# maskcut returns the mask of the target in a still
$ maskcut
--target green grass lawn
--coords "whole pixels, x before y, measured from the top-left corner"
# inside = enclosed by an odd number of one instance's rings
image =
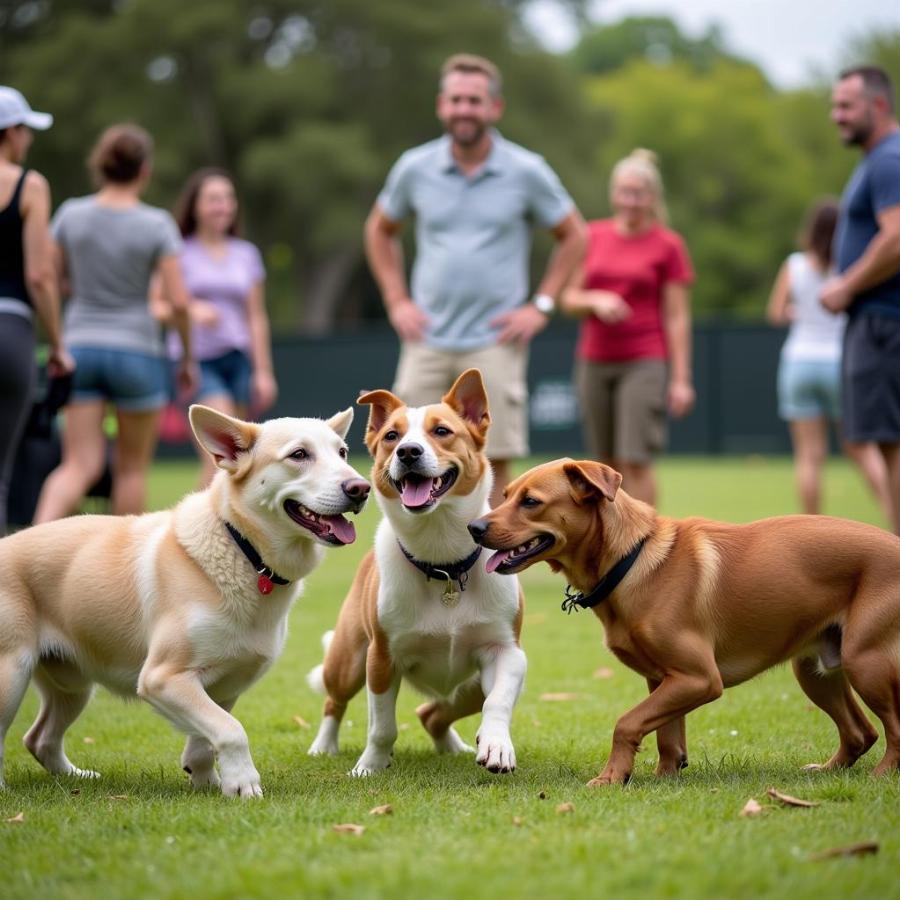
[[[320,658],[320,635],[332,625],[356,563],[371,542],[378,512],[373,503],[358,521],[358,544],[330,552],[292,613],[289,641],[281,661],[237,704],[267,796],[260,802],[229,801],[215,793],[192,794],[178,763],[183,739],[143,703],[124,703],[101,691],[68,734],[67,751],[77,765],[102,771],[102,780],[82,782],[48,776],[27,754],[20,741],[37,710],[31,691],[7,739],[7,790],[0,794],[0,893],[3,898],[348,896],[353,897],[790,897],[900,897],[900,775],[874,780],[869,773],[883,751],[883,740],[850,772],[839,774],[803,774],[801,765],[826,759],[836,747],[836,732],[822,712],[813,709],[784,667],[728,692],[687,719],[691,765],[677,780],[654,780],[655,740],[647,739],[630,786],[588,790],[584,785],[604,764],[616,718],[644,694],[644,682],[604,650],[601,626],[589,612],[566,616],[559,611],[564,584],[541,566],[522,576],[528,604],[522,640],[529,658],[528,681],[512,722],[519,769],[511,776],[491,776],[467,757],[437,757],[414,715],[418,697],[404,688],[399,705],[400,733],[393,767],[378,777],[358,781],[345,775],[365,743],[365,695],[356,698],[344,724],[340,757],[310,759],[305,753],[319,719],[321,698],[308,691],[303,676]],[[669,459],[659,468],[663,512],[743,521],[796,510],[789,462],[783,458]],[[826,512],[884,524],[855,470],[835,459],[827,472]],[[152,486],[153,507],[168,505],[192,487],[194,467],[169,463],[154,468]],[[876,856],[811,862],[811,853],[864,840],[881,844]],[[765,793],[770,785],[820,804],[810,810],[772,806]],[[741,818],[739,812],[751,796],[768,808],[757,818]],[[332,831],[339,822],[366,826],[361,837]],[[478,722],[476,716],[460,723],[460,733],[472,743]],[[576,700],[541,701],[544,693],[575,694]],[[393,815],[371,816],[369,809],[391,803]],[[574,805],[569,813],[556,812],[562,802]]]

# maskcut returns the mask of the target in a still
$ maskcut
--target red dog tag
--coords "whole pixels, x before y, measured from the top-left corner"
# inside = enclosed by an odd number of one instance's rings
[[[270,594],[274,588],[274,584],[270,577],[264,573],[260,573],[258,576],[258,589],[261,594],[266,595]]]

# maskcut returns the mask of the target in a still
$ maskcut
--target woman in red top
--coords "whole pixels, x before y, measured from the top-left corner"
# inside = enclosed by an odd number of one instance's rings
[[[609,183],[613,218],[589,222],[589,242],[585,260],[562,295],[562,309],[583,318],[576,353],[576,380],[588,449],[594,457],[609,463],[623,474],[623,486],[633,496],[654,505],[657,495],[652,460],[665,444],[667,412],[678,418],[691,410],[695,397],[691,374],[690,289],[693,270],[682,238],[664,225],[667,218],[659,169],[652,151],[637,149],[615,166]]]

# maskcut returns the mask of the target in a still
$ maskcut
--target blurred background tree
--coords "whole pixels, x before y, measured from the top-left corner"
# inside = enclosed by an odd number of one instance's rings
[[[504,71],[507,112],[501,125],[504,135],[546,156],[587,216],[607,214],[606,185],[611,164],[637,145],[659,153],[674,227],[685,233],[697,266],[696,308],[699,314],[759,316],[776,269],[791,245],[807,204],[818,194],[839,192],[856,156],[841,147],[827,118],[828,79],[803,90],[778,91],[755,65],[732,54],[717,29],[691,38],[665,17],[632,18],[600,27],[585,22],[586,0],[562,0],[582,25],[582,38],[567,55],[548,54],[524,22],[529,0],[456,0],[452,5],[424,0],[98,0],[5,0],[0,6],[0,82],[21,88],[35,106],[55,113],[56,125],[36,141],[29,161],[50,178],[56,202],[91,190],[83,162],[99,131],[116,120],[138,121],[157,138],[156,169],[148,201],[169,207],[186,175],[201,165],[219,164],[234,172],[239,188],[246,234],[263,248],[268,264],[270,308],[276,330],[316,332],[384,317],[362,255],[361,226],[390,166],[401,151],[440,133],[433,109],[440,63],[451,53],[466,50],[492,57]],[[858,37],[848,48],[847,62],[865,59],[884,64],[900,83],[900,33]]]

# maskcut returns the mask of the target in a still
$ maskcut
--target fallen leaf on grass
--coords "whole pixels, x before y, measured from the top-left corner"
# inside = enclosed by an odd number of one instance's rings
[[[94,738],[92,737],[84,737],[83,739],[83,743],[86,744],[95,744],[96,742]]]
[[[844,846],[831,848],[809,856],[810,861],[820,861],[828,859],[845,857],[869,855],[879,852],[879,843],[871,841],[867,841]]]
[[[24,823],[25,819],[24,812],[19,812],[18,814],[5,820],[7,823],[14,824],[19,824]]]
[[[523,821],[522,817],[518,816],[512,816],[512,824],[516,827],[520,827],[523,825]]]
[[[785,805],[804,808],[810,808],[820,806],[819,802],[803,800],[784,793],[772,787],[767,789],[767,795],[777,800]]]
[[[299,715],[294,715],[293,720],[300,728],[307,729],[310,727],[310,723],[305,720],[304,718]]]
[[[614,674],[613,670],[607,667],[600,667],[594,671],[593,676],[596,679],[607,679],[612,678]]]
[[[81,794],[81,789],[77,788],[70,791],[70,795],[75,796],[77,796]]]
[[[129,795],[125,794],[119,794],[115,795],[107,795],[108,799],[119,800],[125,800],[129,799]]]
[[[577,693],[567,692],[550,692],[539,695],[539,700],[541,701],[558,702],[571,701],[579,699],[581,695]]]
[[[393,814],[393,808],[391,804],[386,804],[377,806],[369,811],[369,815],[381,816]]]
[[[538,794],[538,799],[543,800],[547,798],[547,793],[543,790],[541,790]]]
[[[569,802],[564,802],[557,805],[556,810],[556,814],[566,814],[574,812],[575,807],[573,803]]]
[[[345,823],[341,824],[336,824],[332,826],[333,831],[340,833],[344,833],[351,834],[355,836],[361,836],[365,830],[364,826],[350,823]]]
[[[759,815],[764,812],[763,808],[754,798],[750,798],[740,812],[740,816],[745,817],[754,817]]]

